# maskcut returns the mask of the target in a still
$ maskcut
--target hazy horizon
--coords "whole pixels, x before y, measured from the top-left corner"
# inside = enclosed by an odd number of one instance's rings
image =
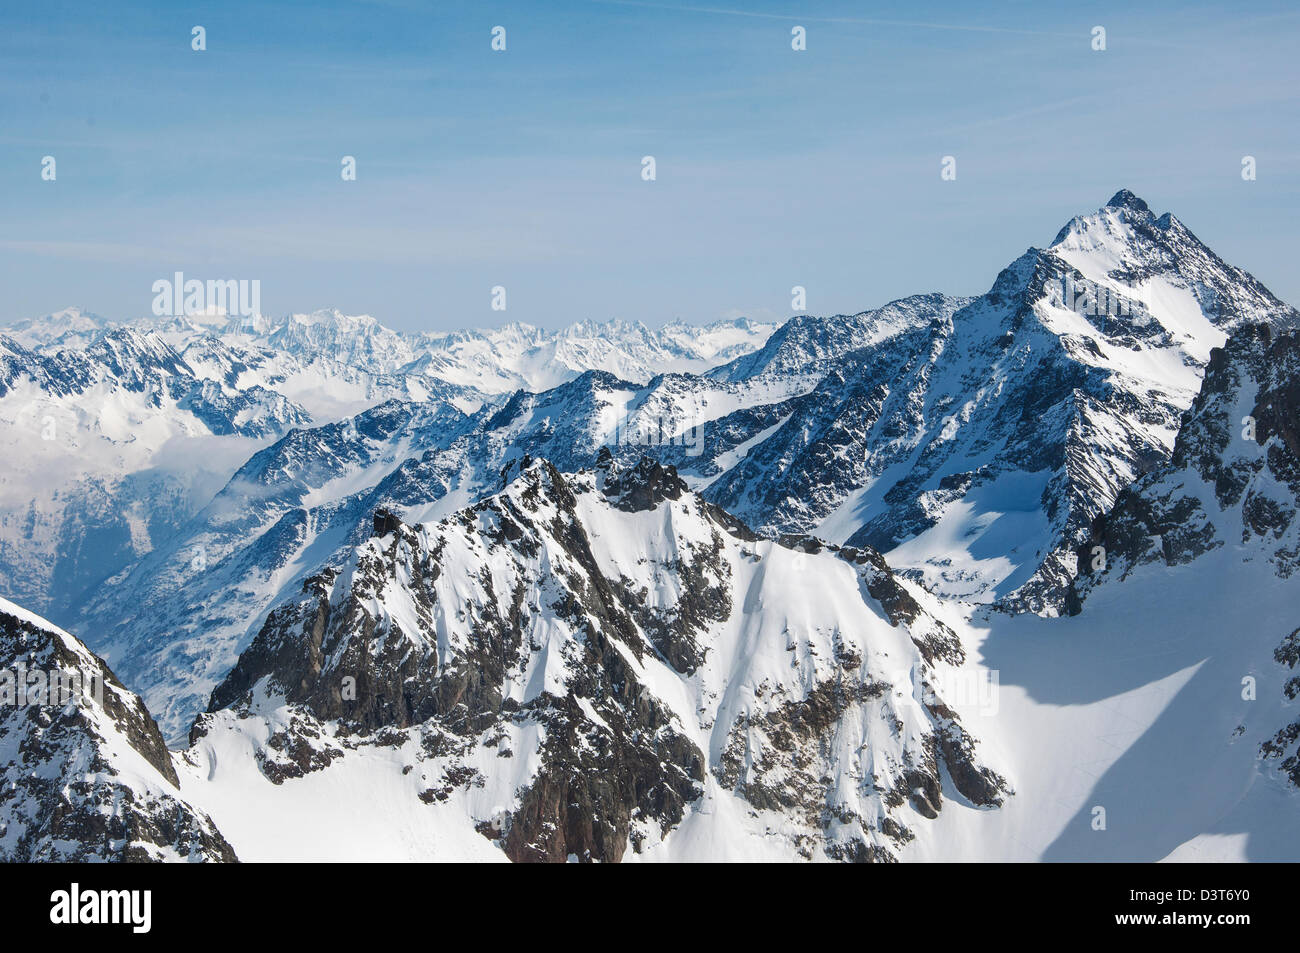
[[[1209,246],[1288,302],[1300,302],[1293,239],[1300,187],[1298,11],[1278,3],[1255,6],[1248,17],[1214,4],[1046,10],[1018,1],[977,16],[958,4],[938,4],[923,16],[898,3],[861,17],[851,3],[753,4],[746,10],[612,0],[427,8],[398,0],[286,10],[241,1],[176,10],[157,2],[110,10],[65,3],[1,11],[5,131],[0,137],[0,277],[9,293],[0,318],[6,324],[77,306],[119,322],[149,314],[152,282],[178,271],[200,279],[258,280],[267,316],[334,308],[410,332],[492,327],[519,322],[550,330],[584,320],[704,324],[741,315],[765,323],[789,318],[792,286],[804,286],[810,314],[853,314],[916,293],[979,294],[1028,246],[1044,247],[1072,216],[1092,212],[1122,187],[1180,218]],[[508,289],[508,310],[492,311],[491,289]],[[1106,50],[1092,50],[1090,30],[1105,26]],[[941,160],[955,156],[956,180],[941,180]],[[506,27],[506,50],[493,52],[491,30]],[[806,50],[792,50],[792,27],[806,28]],[[341,179],[343,156],[355,157],[356,180]],[[1242,157],[1255,157],[1256,179],[1242,179]],[[656,180],[642,180],[645,155],[655,156]],[[204,27],[205,50],[192,50],[193,26]],[[44,157],[57,160],[56,179],[42,179]]]

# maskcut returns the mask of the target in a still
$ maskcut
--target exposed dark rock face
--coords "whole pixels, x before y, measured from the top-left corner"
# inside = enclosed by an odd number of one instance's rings
[[[621,861],[630,839],[638,851],[647,836],[645,829],[633,827],[633,821],[650,822],[666,831],[681,822],[688,803],[699,797],[704,774],[704,756],[694,744],[672,728],[666,712],[647,697],[638,707],[644,710],[630,718],[615,709],[613,722],[604,715],[600,716],[613,730],[596,732],[572,694],[562,698],[548,699],[548,708],[533,707],[531,714],[548,729],[540,755],[543,765],[536,779],[523,795],[502,840],[503,850],[514,861]],[[613,677],[627,677],[615,661]],[[620,658],[616,650],[606,655],[611,661]],[[600,668],[602,681],[612,677]]]
[[[912,836],[899,810],[932,817],[941,805],[941,764],[970,801],[996,807],[1009,790],[1003,778],[976,760],[974,743],[929,688],[881,667],[886,656],[905,673],[962,658],[958,640],[898,583],[879,554],[865,548],[830,552],[817,540],[759,555],[751,532],[690,492],[672,469],[647,458],[626,469],[604,455],[595,470],[564,477],[547,461],[521,461],[506,489],[434,526],[407,526],[387,511],[375,514],[375,536],[358,548],[350,564],[308,579],[301,596],[275,610],[196,722],[191,741],[271,713],[278,728],[259,748],[259,766],[273,784],[325,770],[357,749],[418,744],[421,776],[432,780],[417,796],[432,809],[482,788],[511,791],[498,816],[480,818],[476,828],[516,861],[615,861],[658,844],[704,795],[710,775],[762,817],[772,810],[797,820],[796,851],[839,859],[886,860]],[[778,563],[815,559],[814,577],[833,575],[840,598],[857,600],[891,650],[884,652],[862,633],[787,627],[742,650],[751,609],[738,603],[785,598]],[[861,777],[830,739],[857,735],[881,717],[891,726],[890,750],[872,753],[876,769]],[[736,691],[755,693],[742,711],[719,700]],[[747,673],[777,662],[780,681]],[[703,741],[710,736],[726,739],[716,758]]]
[[[558,543],[584,576],[570,576],[559,589],[521,574],[503,591],[486,566],[477,579],[483,597],[465,609],[465,632],[451,653],[423,641],[444,609],[438,587],[446,538],[435,540],[386,513],[376,514],[376,541],[359,553],[357,563],[342,583],[331,573],[307,581],[308,598],[278,610],[213,696],[210,710],[248,703],[257,681],[270,675],[291,702],[318,721],[340,721],[348,733],[372,738],[385,730],[436,727],[460,738],[488,731],[503,722],[545,726],[541,768],[524,795],[501,844],[514,860],[620,860],[636,819],[649,819],[667,829],[680,821],[686,803],[698,796],[704,756],[674,725],[668,713],[641,684],[624,656],[648,650],[629,612],[649,621],[645,605],[594,566],[586,533],[574,509],[575,499],[564,478],[548,462],[524,469],[517,494],[483,503],[456,517],[447,531],[472,541],[480,534],[509,558],[531,560],[546,540]],[[582,636],[565,647],[572,674],[561,694],[546,691],[520,704],[508,693],[512,675],[531,664],[530,618],[551,611]],[[272,781],[327,767],[332,759],[317,743],[320,732],[303,724],[291,739],[274,739],[282,757],[269,759]],[[381,627],[372,608],[397,577],[423,625],[414,633]],[[678,617],[653,621],[651,645],[661,645],[683,665],[690,656],[691,615],[708,611],[700,605]],[[675,479],[647,460],[645,483],[623,478],[607,492],[623,506],[648,505]],[[587,701],[601,723],[593,723],[577,699]],[[687,563],[686,576],[702,579],[702,571]],[[192,737],[197,741],[206,729],[201,718]],[[715,587],[713,598],[725,598],[725,590]],[[545,593],[553,602],[530,602]]]
[[[810,857],[819,845],[834,859],[892,861],[895,855],[880,840],[900,848],[915,836],[890,813],[876,825],[842,803],[837,807],[836,789],[843,779],[827,769],[825,750],[828,738],[857,710],[877,703],[893,689],[887,683],[853,682],[839,678],[820,684],[803,699],[787,702],[759,717],[740,717],[733,725],[717,771],[718,780],[760,810],[789,813],[801,818],[810,832],[832,824],[851,825],[882,837],[821,845],[818,837],[807,835],[795,843],[799,853]],[[943,804],[940,763],[946,766],[960,793],[978,806],[1000,806],[1009,790],[1004,778],[975,762],[973,745],[954,720],[926,740],[918,753],[891,783],[874,774],[860,780],[881,794],[881,802],[888,811],[907,805],[923,818],[936,818]],[[940,704],[927,714],[942,717]],[[857,667],[851,659],[844,668]]]
[[[388,510],[380,508],[374,512],[374,523],[373,536],[382,537],[398,531],[401,526],[399,518]]]
[[[106,665],[72,637],[7,603],[0,603],[0,670],[25,679],[32,673],[58,673],[60,679],[76,678],[79,687],[63,705],[52,693],[20,705],[16,695],[0,704],[0,861],[141,861],[178,860],[235,861],[235,853],[208,818],[180,796],[175,768],[157,727],[138,697],[124,688]]]
[[[1156,561],[1172,566],[1186,564],[1209,551],[1230,543],[1260,546],[1281,577],[1290,576],[1299,565],[1296,513],[1300,505],[1300,437],[1297,429],[1300,410],[1300,332],[1275,333],[1269,325],[1246,325],[1221,348],[1213,351],[1200,393],[1185,417],[1169,464],[1124,490],[1109,513],[1096,519],[1078,553],[1080,570],[1069,605],[1078,612],[1087,591],[1106,575],[1122,579],[1137,566]]]
[[[679,478],[674,467],[665,467],[650,458],[643,457],[633,468],[625,471],[613,471],[605,481],[603,491],[615,506],[628,512],[634,512],[651,509],[663,501],[680,499],[682,494],[688,491],[686,483]]]
[[[1291,785],[1300,789],[1300,717],[1276,732],[1275,736],[1262,744],[1260,753],[1263,758],[1279,761]],[[1293,672],[1300,663],[1300,628],[1287,636],[1276,649],[1274,655],[1275,661]],[[1284,694],[1289,701],[1294,701],[1300,694],[1300,674],[1289,678],[1284,687]]]

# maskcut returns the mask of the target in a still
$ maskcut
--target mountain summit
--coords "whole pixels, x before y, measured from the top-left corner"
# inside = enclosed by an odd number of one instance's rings
[[[1121,189],[1106,203],[1105,208],[1127,208],[1137,212],[1149,212],[1148,204],[1128,189]]]
[[[1191,405],[1210,352],[1247,321],[1292,328],[1300,316],[1247,274],[1223,262],[1170,214],[1156,218],[1142,199],[1122,190],[1105,208],[1069,221],[1047,249],[1032,249],[1003,270],[986,294],[956,306],[914,310],[906,321],[873,312],[857,346],[823,357],[812,393],[788,404],[784,423],[749,447],[744,458],[708,485],[706,496],[766,532],[805,532],[872,546],[936,591],[1020,610],[1059,612],[1075,569],[1074,552],[1092,519],[1111,506],[1121,488],[1170,456],[1182,413]],[[842,327],[842,319],[801,319],[804,325]],[[746,375],[762,351],[733,366]]]

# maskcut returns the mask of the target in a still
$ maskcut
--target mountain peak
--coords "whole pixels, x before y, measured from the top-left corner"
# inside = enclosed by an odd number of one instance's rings
[[[1149,207],[1146,202],[1128,189],[1120,189],[1106,204],[1106,208],[1126,208],[1140,212],[1146,212],[1150,211]]]
[[[677,500],[690,489],[678,475],[673,465],[664,466],[652,458],[643,455],[637,464],[627,469],[618,469],[601,457],[598,462],[605,475],[602,488],[604,495],[619,509],[629,512],[652,510],[660,503],[666,500]]]
[[[1087,236],[1085,240],[1089,243],[1096,242],[1092,234],[1113,234],[1117,241],[1126,244],[1131,240],[1127,237],[1127,227],[1137,224],[1153,224],[1156,220],[1153,212],[1144,200],[1128,189],[1119,189],[1105,205],[1095,212],[1074,216],[1057,234],[1050,247],[1057,247],[1072,237]]]

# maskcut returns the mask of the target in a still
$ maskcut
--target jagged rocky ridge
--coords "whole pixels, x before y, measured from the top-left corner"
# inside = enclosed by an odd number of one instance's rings
[[[407,764],[405,797],[426,803],[430,825],[462,818],[513,860],[615,860],[659,846],[687,816],[720,799],[745,803],[750,837],[783,838],[794,856],[887,861],[950,796],[995,808],[1009,791],[1002,778],[978,759],[974,741],[931,688],[932,668],[961,662],[963,651],[954,633],[922,609],[873,550],[825,548],[814,540],[796,541],[804,550],[757,539],[743,525],[689,491],[674,471],[647,459],[625,470],[605,454],[595,469],[564,476],[548,462],[527,460],[508,470],[506,488],[435,525],[410,526],[385,510],[375,514],[373,533],[345,566],[308,578],[299,597],[274,610],[192,729],[189,759],[198,774],[233,733],[257,739],[256,756],[267,783],[279,785],[339,767],[369,748],[392,748]]]
[[[1246,325],[1212,353],[1202,389],[1185,417],[1170,462],[1123,490],[1112,509],[1095,519],[1078,555],[1081,570],[1070,605],[1077,610],[1089,590],[1105,578],[1124,578],[1137,566],[1154,562],[1174,566],[1191,562],[1211,550],[1230,544],[1258,551],[1284,579],[1300,568],[1297,510],[1300,505],[1300,331],[1278,333],[1266,324]]]
[[[941,592],[1021,610],[1057,613],[1074,572],[1074,550],[1125,484],[1168,459],[1180,416],[1195,395],[1209,350],[1246,319],[1293,327],[1298,315],[1245,273],[1222,262],[1172,215],[1155,216],[1137,196],[1121,191],[1101,211],[1069,222],[1048,249],[1031,249],[1001,273],[988,293],[947,313],[939,309],[927,320],[904,321],[878,342],[842,355],[801,408],[705,492],[708,497],[767,532],[801,531],[873,546]],[[761,353],[737,364],[762,365]]]
[[[0,599],[0,672],[9,673],[0,686],[0,861],[235,861],[235,853],[207,816],[180,794],[178,776],[158,728],[138,697],[122,686],[107,666],[72,636],[6,600]],[[55,678],[69,680],[66,695],[53,688]],[[18,679],[31,685],[33,694],[18,693]],[[27,680],[39,671],[40,680]]]
[[[1255,565],[1260,578],[1290,579],[1300,567],[1300,360],[1300,331],[1277,332],[1268,324],[1248,324],[1212,353],[1201,391],[1185,417],[1170,462],[1122,491],[1112,510],[1095,519],[1077,557],[1081,569],[1067,601],[1072,615],[1086,610],[1088,596],[1100,586],[1120,584],[1142,566],[1187,567],[1222,549],[1237,554],[1242,562]],[[1300,720],[1294,720],[1260,744],[1261,757],[1278,763],[1293,786],[1300,787]],[[1293,671],[1300,659],[1299,629],[1283,637],[1272,654],[1272,662]],[[1204,599],[1243,599],[1244,593],[1216,590],[1212,582],[1203,589]],[[1282,688],[1288,703],[1300,695],[1300,678],[1291,676]]]

